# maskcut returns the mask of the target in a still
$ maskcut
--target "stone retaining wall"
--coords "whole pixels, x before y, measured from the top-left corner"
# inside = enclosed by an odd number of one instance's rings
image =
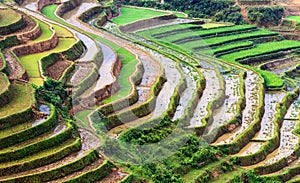
[[[44,40],[46,41],[39,42],[32,44],[21,45],[14,48],[13,47],[13,51],[18,57],[31,54],[38,53],[45,51],[50,50],[56,47],[58,43],[58,39],[59,40],[56,34],[57,33],[54,33],[49,40]]]
[[[17,35],[18,40],[22,43],[24,43],[29,40],[33,40],[39,37],[42,33],[42,31],[39,25],[38,26],[38,22],[35,27],[31,30],[27,32],[22,33]]]

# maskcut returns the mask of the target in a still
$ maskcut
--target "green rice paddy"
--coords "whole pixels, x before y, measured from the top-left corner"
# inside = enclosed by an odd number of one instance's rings
[[[300,16],[288,16],[287,19],[293,20],[297,20],[295,21],[300,22]]]
[[[147,19],[168,14],[168,13],[149,9],[135,8],[125,7],[123,7],[120,9],[121,15],[113,19],[112,21],[120,25],[124,25],[127,24],[140,20]]]

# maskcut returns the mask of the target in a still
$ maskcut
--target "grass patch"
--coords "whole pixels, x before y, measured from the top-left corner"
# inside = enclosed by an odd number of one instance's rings
[[[19,84],[12,84],[11,88],[14,93],[14,97],[8,104],[3,107],[0,108],[0,118],[3,117],[12,115],[21,111],[27,108],[32,107],[30,106],[34,103],[33,92],[33,88],[30,86],[31,85],[18,83]]]
[[[257,31],[241,34],[236,34],[228,36],[216,37],[211,38],[203,39],[198,40],[185,43],[180,45],[181,46],[191,50],[194,48],[201,46],[213,46],[228,43],[236,41],[239,41],[244,39],[247,40],[252,38],[256,38],[266,36],[271,36],[278,35],[278,33],[270,32],[272,31],[263,30],[259,30]]]
[[[266,71],[257,69],[255,70],[259,73],[260,73],[263,78],[264,78],[266,86],[268,86],[270,88],[275,88],[282,87],[284,85],[284,81],[277,75],[271,72]]]
[[[135,70],[135,66],[138,62],[135,58],[135,56],[125,49],[121,48],[117,50],[117,54],[119,55],[120,59],[122,62],[122,68],[120,74],[118,78],[118,82],[120,87],[120,90],[115,94],[109,98],[103,101],[104,104],[109,103],[116,100],[120,99],[129,94],[131,90],[131,88],[129,80],[128,80]]]
[[[289,40],[283,40],[285,41],[273,42],[269,42],[261,44],[257,44],[256,47],[255,47],[251,49],[241,51],[228,54],[221,57],[220,58],[224,60],[235,61],[236,61],[239,59],[247,57],[251,57],[260,55],[264,54],[273,53],[280,51],[298,48],[300,48],[300,43],[299,41]]]
[[[121,11],[121,15],[113,19],[112,21],[120,25],[124,25],[130,23],[140,20],[146,19],[169,14],[165,12],[154,11],[156,10],[145,9],[137,8],[123,7],[119,10]]]
[[[38,23],[42,31],[42,34],[36,39],[29,42],[30,43],[35,43],[45,41],[50,39],[52,34],[53,34],[52,30],[50,29],[49,25],[41,21],[37,20]]]
[[[2,94],[6,89],[7,91],[8,86],[10,85],[9,81],[6,76],[5,74],[0,72],[0,87],[1,85],[0,90],[0,94]]]
[[[175,15],[179,18],[186,18],[186,15],[184,13],[178,12],[174,12]]]
[[[18,21],[22,18],[21,14],[20,14],[15,11],[11,9],[1,9],[0,12],[0,27],[8,26],[9,25],[14,23]]]
[[[300,16],[287,16],[287,19],[294,20],[298,22],[300,22]]]
[[[58,37],[74,37],[72,33],[70,31],[63,27],[59,26],[55,24],[52,24],[53,27]]]
[[[75,114],[75,118],[77,119],[76,122],[76,124],[80,124],[78,125],[84,128],[89,129],[88,121],[86,117],[93,111],[91,110],[85,110],[81,111]]]
[[[213,28],[194,30],[195,31],[190,30],[188,33],[184,32],[183,33],[173,34],[168,36],[164,36],[161,40],[169,42],[172,42],[180,39],[187,38],[193,36],[205,37],[208,36],[216,36],[219,34],[223,34],[227,32],[240,31],[251,29],[254,29],[255,27],[251,25],[239,25],[235,26],[228,26],[217,28]],[[154,28],[154,29],[145,30],[145,31],[138,32],[139,35],[150,38],[153,38],[152,35],[163,33],[158,28]],[[184,28],[189,28],[195,26],[195,25],[188,24],[184,24],[179,27],[169,26],[165,26],[170,28],[168,29],[166,28],[165,32],[168,31],[173,31]],[[202,27],[206,24],[202,25],[200,26]]]
[[[253,45],[253,42],[251,41],[244,41],[242,42],[238,42],[230,44],[215,48],[216,49],[212,49],[213,54],[214,53],[218,53],[227,51],[235,49],[239,49],[240,47],[251,46]],[[201,53],[201,52],[202,51],[198,52]]]

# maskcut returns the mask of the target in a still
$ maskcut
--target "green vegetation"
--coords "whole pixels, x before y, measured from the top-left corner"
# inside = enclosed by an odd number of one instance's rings
[[[299,48],[300,43],[296,41],[290,41],[286,40],[280,41],[275,41],[283,39],[277,33],[262,29],[257,29],[255,26],[247,25],[229,26],[205,29],[198,28],[191,24],[183,24],[184,28],[182,25],[176,25],[166,26],[138,32],[138,34],[153,41],[178,51],[187,53],[196,52],[202,54],[220,56],[221,59],[232,62],[238,62],[242,59],[246,59],[262,55],[271,58],[268,54],[292,49]],[[274,88],[281,88],[283,85],[283,81],[277,75],[264,71],[257,70],[265,78],[267,87]],[[246,61],[242,62],[246,64]],[[205,24],[200,26],[205,26]]]
[[[37,100],[54,106],[63,122],[73,120],[72,112],[76,113],[75,118],[79,119],[79,126],[93,130],[86,118],[90,113],[97,134],[102,138],[100,150],[117,162],[123,162],[112,170],[119,172],[119,166],[134,176],[134,182],[263,182],[270,181],[242,168],[241,159],[229,154],[239,150],[247,144],[250,137],[255,135],[260,127],[261,117],[264,112],[264,92],[263,82],[268,89],[273,88],[284,90],[283,81],[278,75],[245,65],[256,61],[262,62],[276,59],[281,51],[289,51],[300,47],[300,42],[286,40],[278,34],[249,25],[240,25],[236,26],[224,23],[219,24],[214,22],[206,24],[198,20],[197,25],[189,24],[173,25],[140,32],[139,34],[148,38],[152,41],[141,42],[138,38],[125,35],[116,31],[115,33],[133,43],[142,45],[159,53],[175,61],[181,61],[183,71],[196,81],[197,87],[193,92],[186,94],[192,96],[184,110],[184,116],[178,120],[173,121],[171,117],[178,108],[180,100],[181,93],[186,92],[184,82],[183,74],[180,85],[173,93],[167,110],[159,117],[135,128],[130,129],[116,136],[100,130],[107,123],[117,122],[108,115],[115,111],[109,107],[103,109],[106,113],[94,110],[97,106],[89,108],[83,108],[76,106],[72,109],[72,101],[65,90],[62,82],[57,82],[51,79],[46,80],[43,86],[35,86]],[[228,84],[236,95],[239,87],[241,96],[238,100],[237,120],[230,120],[226,126],[216,127],[219,136],[236,129],[245,130],[233,139],[233,143],[211,146],[195,133],[193,128],[186,128],[197,104],[199,97],[203,94],[204,80],[197,80],[215,67],[221,71],[216,74],[222,86]],[[10,148],[16,150],[17,156],[11,158],[19,160],[4,163],[0,167],[0,174],[9,175],[16,168],[19,172],[28,170],[54,162],[70,155],[82,147],[74,124],[74,133],[67,137],[61,137],[62,141],[57,140],[62,133],[50,137],[47,142],[38,135],[25,147],[17,146]],[[112,165],[106,160],[99,158],[94,151],[79,152],[80,157],[63,164],[30,174],[24,174],[14,179],[19,182],[42,181],[48,181],[57,178],[61,178],[67,182],[94,181],[104,177],[111,171]],[[122,62],[122,68],[118,80],[120,90],[108,99],[99,102],[106,104],[113,102],[117,105],[124,105],[119,101],[131,100],[132,87],[129,81],[136,68],[138,61],[130,51],[102,38],[109,37],[106,32],[104,36],[100,30],[98,35],[90,34],[68,24],[53,14],[58,5],[46,6],[42,11],[45,15],[73,29],[89,35],[92,39],[101,41],[115,50]],[[239,8],[233,6],[234,1],[213,1],[207,0],[199,1],[165,0],[165,4],[157,5],[156,1],[143,1],[143,5],[148,6],[155,5],[172,9],[175,6],[180,10],[199,17],[211,17],[216,13],[215,20],[243,23]],[[71,46],[76,42],[71,32],[58,25],[53,26],[60,40],[58,47],[45,53],[35,54],[25,57],[22,61],[28,71],[31,81],[42,78],[39,73],[39,60],[54,52],[61,52]],[[218,110],[221,105],[226,106],[227,102],[221,103],[229,96],[221,91],[219,95],[211,101],[206,109],[208,113],[202,120],[203,130]],[[19,124],[3,130],[0,138],[12,134],[16,136],[25,129],[31,128],[33,121],[28,120]],[[251,96],[245,104],[253,107],[253,111],[257,111],[250,119],[240,119],[245,99],[244,89],[248,89],[252,93],[259,93]],[[289,105],[279,103],[276,107],[284,109],[275,119],[276,134],[279,134],[280,121]],[[119,25],[145,18],[140,15],[151,16],[144,13],[139,13],[134,9],[134,19],[119,20]],[[200,47],[202,43],[211,47],[211,54],[228,62],[228,66],[218,59],[199,54],[209,54],[210,50]],[[231,73],[239,74],[241,80],[230,83]],[[247,130],[238,127],[241,121],[247,122],[252,122]],[[94,121],[95,115],[101,113],[101,121]],[[126,3],[140,3],[142,0],[131,0]],[[129,11],[117,18],[126,18],[127,14],[133,11]],[[29,151],[36,144],[44,146]],[[69,53],[63,55],[68,59],[73,54]],[[3,151],[12,157],[14,152]],[[127,109],[120,113],[127,117]],[[95,166],[94,161],[99,161],[101,165]],[[50,139],[57,139],[47,146]],[[23,159],[19,158],[25,154],[29,156]],[[50,134],[43,131],[43,137]],[[296,95],[289,99],[292,103]],[[86,170],[77,173],[82,167]],[[260,83],[252,88],[254,82]],[[53,54],[57,59],[61,55]],[[152,111],[148,105],[146,111]],[[8,181],[15,181],[10,176]],[[203,59],[198,64],[197,59]],[[221,79],[224,75],[226,82]],[[132,166],[131,161],[137,163]],[[88,138],[83,138],[85,143]],[[189,7],[187,3],[193,3]],[[215,84],[207,80],[209,84]],[[155,90],[155,96],[159,92]],[[83,110],[77,114],[77,110]],[[43,65],[42,69],[48,68]],[[188,67],[194,68],[189,71]],[[27,150],[24,154],[20,152]],[[3,121],[13,121],[13,119]],[[265,79],[264,83],[261,76]],[[181,53],[177,55],[176,51]]]
[[[1,85],[0,90],[0,98],[2,93],[3,95],[3,91],[4,93],[8,88],[8,87],[10,84],[5,74],[0,72],[0,87]]]
[[[121,11],[121,15],[113,19],[113,23],[114,22],[118,24],[123,25],[134,22],[140,20],[151,18],[168,14],[167,12],[163,12],[147,9],[137,8],[123,7],[119,10]]]
[[[288,16],[287,19],[293,20],[297,20],[295,21],[300,22],[300,16]]]
[[[283,86],[284,86],[284,81],[277,75],[271,72],[256,69],[257,72],[261,74],[265,81],[266,86],[268,86],[270,88],[279,88]]]
[[[190,30],[187,34],[186,32],[164,36],[161,40],[168,42],[171,42],[176,41],[194,36],[203,37],[213,36],[226,34],[227,33],[236,32],[254,30],[257,28],[251,25],[239,25],[237,26],[229,26],[213,28],[204,29],[196,30]],[[159,33],[163,33],[164,31],[165,30],[172,31],[176,31],[177,28],[178,30],[178,26],[169,26],[165,26],[165,29],[155,28],[154,29],[138,32],[139,35],[144,36],[150,38],[157,36],[159,36]],[[182,26],[187,28],[195,26],[196,25],[188,24],[183,24]]]
[[[103,101],[104,102],[106,103],[115,100],[128,96],[130,92],[130,84],[128,81],[128,77],[133,74],[134,68],[135,64],[136,65],[137,61],[134,56],[128,51],[111,42],[93,34],[87,33],[87,35],[108,45],[116,51],[122,61],[122,69],[118,78],[118,82],[120,86],[120,90],[111,97]],[[79,32],[83,32],[77,27],[71,26],[54,15],[54,13],[58,5],[50,5],[48,6],[47,6],[42,9],[42,13],[48,17],[56,21],[72,28],[79,31]]]
[[[0,107],[0,119],[8,116],[13,115],[17,113],[32,107],[31,106],[35,103],[35,100],[33,96],[33,89],[30,85],[26,84],[16,83],[18,84],[12,84],[11,89],[13,92],[14,90],[14,97],[8,104],[3,107]]]
[[[183,13],[179,12],[172,12],[179,18],[185,18],[187,16]]]
[[[129,84],[128,80],[135,70],[135,66],[138,62],[135,58],[135,56],[128,51],[122,48],[121,48],[117,50],[117,54],[118,54],[122,62],[122,68],[120,74],[118,78],[118,82],[120,87],[120,90],[115,94],[111,97],[103,101],[103,103],[108,103],[117,100],[126,96],[130,93],[131,89],[130,82]]]
[[[202,18],[211,18],[217,15],[222,14],[226,16],[218,16],[218,21],[231,22],[238,24],[245,23],[240,12],[240,9],[234,6],[234,1],[227,0],[225,1],[215,1],[207,0],[197,1],[189,0],[185,1],[179,0],[164,0],[163,4],[158,1],[133,0],[118,0],[114,2],[116,5],[121,4],[136,6],[143,7],[147,7],[165,10],[178,11],[187,13],[189,17]]]
[[[244,41],[242,42],[238,42],[230,44],[225,45],[220,47],[214,48],[212,50],[213,53],[215,54],[224,52],[229,51],[236,49],[239,49],[240,48],[253,46],[253,42],[251,41]],[[199,53],[204,53],[200,51],[199,51]]]
[[[259,26],[263,26],[265,27],[278,25],[282,18],[283,18],[284,12],[284,8],[282,7],[277,6],[274,6],[270,7],[249,7],[248,10],[248,17],[249,21],[258,25]]]
[[[231,53],[227,55],[222,56],[221,59],[232,61],[239,61],[239,60],[247,58],[261,55],[265,54],[274,53],[291,49],[300,48],[300,43],[299,41],[287,40],[283,40],[285,41],[273,42],[269,42],[256,45],[254,48],[237,52]]]
[[[1,9],[0,14],[1,19],[0,20],[0,27],[4,27],[12,24],[17,22],[22,18],[21,14],[20,14],[15,11],[11,9]]]
[[[67,37],[65,38],[69,37],[73,37],[75,35],[71,34],[73,33],[71,32],[65,28],[57,25],[56,24],[52,24],[52,26],[54,29],[58,37]]]
[[[70,104],[72,99],[68,98],[67,93],[64,89],[63,85],[61,82],[48,78],[45,82],[43,86],[34,86],[34,87],[36,90],[36,97],[42,100],[55,106],[56,108],[62,116],[62,117],[66,119],[70,119],[72,118],[68,113],[72,106]]]
[[[36,39],[29,42],[31,43],[35,43],[45,41],[50,39],[53,33],[54,32],[50,29],[49,25],[41,21],[37,20],[38,23],[42,31],[42,34]]]
[[[236,5],[237,6],[230,7],[226,9],[220,11],[214,16],[214,20],[220,22],[229,22],[233,23],[237,25],[242,24],[246,24],[246,22],[243,17],[241,13],[241,9],[240,7]]]
[[[236,34],[222,37],[223,38],[217,37],[209,38],[205,39],[205,38],[201,40],[192,41],[179,45],[183,48],[186,48],[191,50],[197,48],[197,47],[208,46],[212,47],[220,45],[243,40],[247,40],[267,36],[274,36],[279,34],[275,33],[265,30],[258,30],[252,32],[240,34]]]
[[[21,63],[23,64],[30,78],[30,82],[31,82],[37,85],[41,86],[43,82],[43,79],[40,72],[40,65],[39,61],[44,57],[52,53],[59,53],[65,51],[69,48],[74,44],[76,43],[76,39],[72,38],[59,38],[59,42],[57,46],[54,49],[47,51],[39,53],[22,56],[20,58]],[[31,79],[34,78],[36,79]]]

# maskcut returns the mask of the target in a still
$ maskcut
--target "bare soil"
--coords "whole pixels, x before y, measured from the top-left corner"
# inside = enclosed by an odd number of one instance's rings
[[[5,49],[4,48],[3,52],[5,59],[9,68],[9,78],[12,79],[18,79],[18,78],[22,73],[22,67],[18,61],[16,59],[11,53],[9,48]]]
[[[64,71],[69,67],[71,63],[67,61],[58,61],[56,62],[47,68],[46,69],[46,75],[51,78],[55,80],[59,80],[61,77]]]

